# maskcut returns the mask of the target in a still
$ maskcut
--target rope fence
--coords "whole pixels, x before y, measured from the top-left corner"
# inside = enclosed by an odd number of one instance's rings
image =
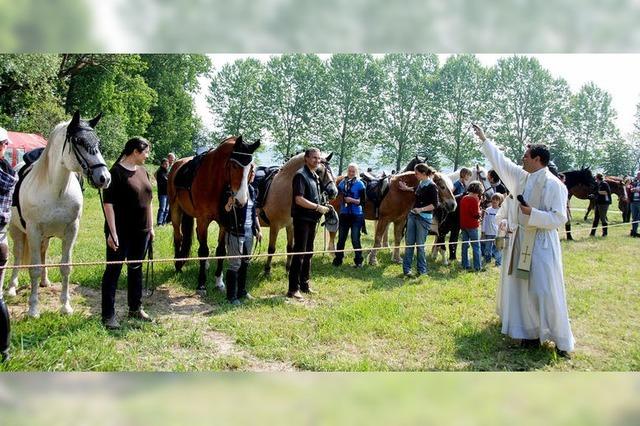
[[[425,249],[435,247],[448,247],[449,243],[445,242],[443,243],[431,243],[408,245],[386,246],[356,249],[352,248],[347,248],[339,250],[318,250],[292,253],[282,252],[236,255],[174,258],[147,259],[139,260],[106,261],[94,261],[40,264],[28,265],[7,265],[3,269],[26,269],[46,267],[47,268],[53,268],[67,266],[73,267],[80,266],[101,266],[121,264],[134,264],[163,263],[211,260],[219,260],[242,259],[247,258],[254,259],[268,257],[280,257],[292,255],[309,255],[336,253],[349,253],[359,251],[363,252],[393,250],[400,249],[424,247]],[[578,233],[595,229],[590,225],[572,227],[571,233]],[[620,223],[606,226],[601,228],[605,229],[631,225],[640,221],[632,221],[634,222]],[[480,243],[484,242],[495,241],[495,239],[476,239],[478,240],[458,241],[460,243]]]

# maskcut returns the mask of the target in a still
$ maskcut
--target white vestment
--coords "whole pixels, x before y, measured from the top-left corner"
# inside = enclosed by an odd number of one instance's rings
[[[516,339],[537,339],[554,341],[558,349],[570,352],[574,350],[574,339],[571,330],[566,302],[561,248],[557,229],[567,222],[567,187],[549,171],[546,167],[530,175],[520,167],[505,157],[492,141],[487,140],[482,145],[481,149],[514,198],[521,193],[526,201],[530,197],[535,181],[546,178],[539,207],[532,209],[528,224],[537,228],[532,256],[529,280],[516,278],[516,265],[513,266],[513,273],[509,275],[509,266],[514,249],[519,251],[524,237],[524,227],[517,223],[519,204],[515,199],[506,201],[498,214],[497,220],[507,219],[509,230],[514,231],[520,227],[516,235],[510,233],[509,244],[505,247],[501,272],[501,278],[498,293],[498,313],[502,321],[502,332]]]

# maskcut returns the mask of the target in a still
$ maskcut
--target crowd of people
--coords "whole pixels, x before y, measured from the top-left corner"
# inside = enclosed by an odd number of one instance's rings
[[[567,220],[567,188],[548,169],[550,151],[543,145],[528,145],[522,159],[522,167],[513,163],[487,138],[479,127],[474,126],[482,151],[494,168],[487,173],[492,195],[485,206],[481,202],[486,191],[481,182],[471,179],[472,171],[463,167],[453,186],[453,195],[457,197],[462,244],[461,268],[477,272],[493,262],[502,271],[497,311],[502,320],[502,331],[527,347],[536,346],[546,340],[552,340],[563,357],[575,349],[566,303],[558,230]],[[127,267],[128,302],[129,316],[142,321],[153,321],[142,305],[142,262],[154,236],[151,178],[144,166],[152,145],[144,138],[131,138],[110,170],[113,183],[104,192],[106,255],[107,261],[134,260]],[[289,273],[287,297],[299,300],[316,292],[311,283],[311,259],[318,222],[331,208],[323,203],[317,169],[321,160],[320,150],[310,147],[304,154],[305,165],[296,173],[292,183],[293,256]],[[417,252],[416,272],[419,276],[428,273],[425,244],[440,201],[437,188],[432,179],[436,170],[421,162],[413,169],[418,182],[414,188],[400,182],[400,190],[415,193],[415,200],[407,218],[405,251],[402,268],[405,276],[412,277],[413,259]],[[337,185],[342,198],[339,214],[339,237],[333,265],[340,268],[346,258],[342,251],[349,236],[354,250],[354,268],[363,268],[361,237],[364,224],[365,187],[356,164],[349,164],[346,177]],[[250,186],[248,202],[236,209],[231,192],[222,193],[222,225],[226,230],[225,246],[228,255],[250,255],[256,239],[260,240],[262,236],[256,210],[256,191]],[[8,142],[7,131],[0,129],[0,275],[7,260],[6,228],[9,218],[15,173],[2,156]],[[236,305],[251,297],[247,290],[247,274],[250,257],[231,259],[226,274],[226,295],[229,303]],[[102,321],[107,328],[115,329],[120,326],[115,314],[115,292],[122,264],[107,264],[102,279]],[[155,173],[159,206],[155,225],[164,225],[170,221],[167,187],[168,175],[175,160],[175,154],[169,154]],[[592,236],[599,222],[607,236],[607,208],[611,203],[611,189],[598,173],[595,216]],[[635,179],[628,182],[632,223],[631,235],[637,237],[640,218],[640,171]],[[6,308],[0,294],[0,316]]]

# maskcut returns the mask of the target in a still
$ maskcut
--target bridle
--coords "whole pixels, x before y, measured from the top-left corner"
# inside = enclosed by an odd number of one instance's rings
[[[97,162],[92,165],[81,151],[78,146],[82,144],[81,139],[71,134],[68,128],[67,130],[62,150],[63,154],[68,143],[69,147],[69,153],[73,152],[74,155],[77,161],[80,165],[86,177],[90,180],[93,170],[103,167],[108,169],[108,166],[103,162]],[[75,129],[76,133],[79,130],[89,131],[93,132],[94,130],[89,127],[80,127]],[[95,148],[91,148],[95,153],[99,152],[97,146]]]

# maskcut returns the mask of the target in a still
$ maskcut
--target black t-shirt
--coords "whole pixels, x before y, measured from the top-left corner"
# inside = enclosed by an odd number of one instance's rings
[[[603,181],[598,184],[598,192],[596,200],[596,204],[601,205],[606,205],[611,204],[611,192],[610,187],[608,183],[604,181]],[[600,194],[599,191],[606,191],[607,193],[606,195]]]
[[[168,181],[168,171],[161,167],[156,170],[155,176],[157,184],[158,191],[158,195],[168,195],[167,189]]]
[[[153,195],[148,173],[144,167],[138,166],[135,172],[125,169],[119,162],[110,169],[112,181],[110,185],[104,192],[104,202],[113,205],[115,215],[116,231],[119,236],[130,232],[149,231],[152,227],[149,211]],[[105,222],[105,233],[109,230]]]
[[[297,205],[295,200],[297,196],[301,196],[311,202],[316,204],[320,202],[319,191],[320,193],[319,184],[317,178],[305,165],[303,168],[298,171],[294,177],[292,184],[292,218],[309,221],[318,221],[322,215],[316,211],[302,207]]]
[[[421,208],[433,204],[434,209],[438,207],[439,203],[439,196],[436,185],[432,182],[425,185],[418,184],[415,190],[415,197],[414,208]]]

